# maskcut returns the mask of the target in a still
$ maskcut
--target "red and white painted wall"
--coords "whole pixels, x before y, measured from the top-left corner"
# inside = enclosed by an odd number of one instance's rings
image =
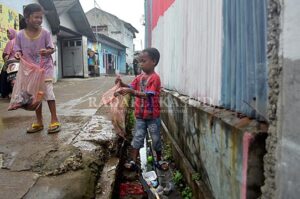
[[[164,87],[168,89],[177,91],[192,98],[211,105],[221,107],[235,111],[259,120],[266,120],[267,110],[267,96],[268,88],[267,84],[266,33],[266,25],[267,15],[266,0],[261,1],[233,0],[147,0],[145,4],[146,16],[146,45],[155,47],[159,49],[162,55],[157,70],[160,73]]]
[[[268,91],[267,78],[267,52],[266,48],[267,34],[266,26],[267,18],[267,0],[161,0],[145,0],[146,34],[146,47],[155,47],[161,52],[161,59],[156,69],[162,80],[162,85],[167,91],[162,106],[168,110],[162,114],[162,119],[171,136],[175,141],[195,170],[207,174],[206,182],[215,198],[228,198],[232,199],[257,197],[261,195],[260,187],[263,183],[263,156],[265,152],[265,143],[267,128],[256,128],[260,121],[267,121],[267,95]],[[259,177],[253,179],[253,175]]]
[[[151,29],[151,33],[148,38],[148,43],[152,40],[151,46],[158,48],[161,53],[161,60],[157,69],[161,76],[164,87],[173,90],[177,90],[179,92],[208,103],[219,104],[221,92],[220,93],[221,69],[221,55],[222,45],[221,40],[222,16],[222,0],[212,1],[207,0],[201,1],[167,0],[152,0],[152,21],[147,32]]]

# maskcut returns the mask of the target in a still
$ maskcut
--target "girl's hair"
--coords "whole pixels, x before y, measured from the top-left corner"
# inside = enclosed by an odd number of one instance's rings
[[[156,61],[155,67],[157,65],[160,59],[160,55],[159,51],[155,48],[147,48],[145,49],[141,52],[147,53],[152,60]]]
[[[27,27],[26,23],[26,19],[28,19],[32,13],[33,14],[35,12],[40,12],[42,11],[43,13],[43,9],[41,5],[40,7],[40,5],[36,3],[31,3],[33,4],[29,4],[24,8],[23,15],[24,17],[21,19],[20,24],[20,29],[23,29]]]
[[[25,8],[23,12],[25,18],[29,18],[30,15],[35,12],[40,12],[42,11],[43,13],[43,8],[38,4],[34,3],[32,4],[28,4]]]

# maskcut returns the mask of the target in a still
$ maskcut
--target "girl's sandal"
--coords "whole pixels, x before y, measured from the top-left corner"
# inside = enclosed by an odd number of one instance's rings
[[[50,124],[48,129],[48,133],[50,134],[59,132],[61,129],[61,124],[58,122],[54,122]]]
[[[27,133],[35,133],[40,131],[44,129],[44,126],[36,123],[33,123],[30,128],[27,129]]]

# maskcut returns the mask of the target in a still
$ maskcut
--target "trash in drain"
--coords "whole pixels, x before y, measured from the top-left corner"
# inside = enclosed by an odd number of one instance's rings
[[[146,182],[148,183],[157,179],[157,175],[156,175],[155,171],[150,171],[148,172],[142,173],[142,175]]]

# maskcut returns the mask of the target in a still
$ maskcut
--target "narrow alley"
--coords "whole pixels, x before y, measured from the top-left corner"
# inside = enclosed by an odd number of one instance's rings
[[[91,0],[0,0],[0,199],[153,199],[298,199],[300,194],[300,138],[299,134],[300,96],[300,55],[299,51],[300,41],[300,0]],[[39,104],[43,99],[43,116],[41,117]]]
[[[101,77],[92,79],[67,79],[57,82],[54,89],[57,97],[57,110],[60,121],[62,124],[62,130],[57,134],[47,134],[47,128],[41,132],[33,134],[27,134],[26,129],[34,120],[34,112],[19,110],[7,112],[9,100],[5,99],[1,99],[0,104],[0,111],[1,115],[0,126],[0,185],[1,199],[24,198],[90,198],[94,196],[95,192],[95,181],[100,174],[102,168],[107,160],[110,166],[106,165],[109,168],[114,168],[117,164],[116,160],[109,160],[109,153],[113,154],[117,147],[116,135],[113,131],[111,122],[107,115],[109,111],[104,109],[99,113],[97,113],[100,103],[100,98],[103,93],[114,85],[114,77]],[[47,126],[50,119],[48,107],[44,103],[44,118],[45,126]],[[111,169],[111,175],[115,169]],[[107,189],[112,189],[109,185]],[[105,191],[104,187],[101,188]]]

